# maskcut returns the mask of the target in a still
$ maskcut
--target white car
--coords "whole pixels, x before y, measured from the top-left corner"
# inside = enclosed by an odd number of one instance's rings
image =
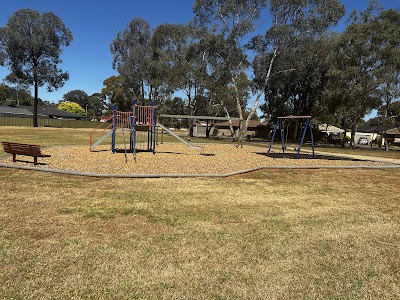
[[[368,145],[369,143],[369,141],[367,137],[360,137],[358,141],[358,144],[363,145]]]

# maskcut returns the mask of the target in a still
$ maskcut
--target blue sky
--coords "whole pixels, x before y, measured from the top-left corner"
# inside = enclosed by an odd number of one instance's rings
[[[133,0],[129,1],[123,0],[104,1],[84,0],[0,0],[0,27],[4,27],[9,17],[18,9],[27,8],[43,12],[51,11],[61,18],[66,25],[72,32],[74,39],[71,45],[65,48],[61,57],[63,61],[61,68],[70,73],[70,79],[65,83],[64,87],[52,93],[48,93],[45,88],[40,89],[39,98],[57,103],[65,93],[77,89],[85,91],[89,95],[101,91],[105,79],[113,75],[118,75],[112,67],[112,56],[110,50],[110,44],[115,39],[118,32],[126,28],[127,24],[135,17],[140,16],[151,24],[152,28],[164,23],[185,23],[192,19],[192,0],[157,0],[139,1]],[[348,15],[353,9],[364,10],[367,6],[369,0],[342,0]],[[380,0],[385,9],[394,8],[400,8],[400,0]],[[6,68],[0,66],[0,81],[2,81],[9,72]],[[344,19],[338,27],[339,31],[343,29]],[[261,21],[259,25],[270,22],[266,19]]]

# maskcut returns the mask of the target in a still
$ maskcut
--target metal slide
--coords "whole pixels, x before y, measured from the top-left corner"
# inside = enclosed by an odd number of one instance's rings
[[[177,139],[184,144],[189,147],[194,148],[199,150],[203,150],[205,148],[201,146],[196,146],[189,143],[173,132],[164,126],[160,123],[157,123],[156,125],[164,130],[168,133],[175,137]]]
[[[102,142],[108,137],[111,135],[113,130],[112,129],[108,131],[101,137],[92,145],[90,145],[91,152],[92,151],[93,151],[95,147],[99,145]]]

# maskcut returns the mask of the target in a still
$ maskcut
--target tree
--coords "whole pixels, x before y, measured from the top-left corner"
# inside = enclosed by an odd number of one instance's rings
[[[196,0],[193,6],[193,10],[195,14],[195,22],[200,26],[207,28],[208,32],[203,39],[203,43],[205,50],[203,56],[207,63],[207,68],[209,75],[222,85],[230,86],[235,90],[234,99],[238,116],[239,118],[243,119],[243,108],[241,104],[242,100],[238,88],[238,84],[239,76],[246,70],[249,65],[248,58],[243,40],[249,34],[254,31],[254,22],[260,17],[262,10],[267,4],[266,0],[245,1],[229,0],[216,1],[210,0]],[[246,121],[245,130],[251,117],[250,115]]]
[[[28,91],[24,89],[20,88],[13,88],[5,84],[0,84],[0,104],[7,99],[12,99],[16,100],[17,105],[32,105],[32,97]],[[7,82],[9,81],[5,80],[3,81]]]
[[[78,103],[66,101],[63,101],[58,105],[57,109],[84,116],[86,113],[85,111]]]
[[[105,86],[102,90],[101,94],[107,102],[107,106],[111,109],[112,104],[115,103],[117,104],[119,110],[124,111],[129,111],[131,108],[131,101],[123,84],[123,80],[121,76],[112,76],[103,81],[103,85]]]
[[[69,45],[72,40],[72,35],[70,31],[64,24],[61,19],[51,12],[41,14],[37,11],[26,9],[21,9],[14,13],[8,20],[6,26],[0,29],[0,64],[8,66],[11,71],[14,72],[21,81],[34,87],[34,103],[33,126],[37,127],[38,88],[46,84],[49,91],[56,90],[64,85],[64,83],[69,77],[68,73],[61,70],[57,67],[61,62],[60,56],[62,52],[62,48]]]
[[[342,128],[345,130],[350,126],[351,130],[351,143],[354,147],[354,138],[357,127],[363,117],[378,105],[380,96],[379,88],[384,85],[382,73],[384,64],[384,59],[380,55],[380,44],[377,39],[379,35],[377,29],[380,27],[376,23],[380,8],[375,1],[371,1],[366,11],[362,12],[353,12],[349,21],[349,25],[343,33],[339,36],[335,50],[336,58],[330,69],[330,79],[324,93],[327,101],[331,102],[330,106],[335,107],[335,112],[341,119]],[[387,68],[384,72],[388,72]]]
[[[10,98],[12,94],[12,90],[9,86],[4,84],[0,84],[0,104],[8,98]]]
[[[63,95],[63,101],[72,102],[74,102],[80,105],[81,107],[86,109],[86,108],[89,103],[89,96],[84,91],[80,90],[73,90]]]
[[[99,117],[98,116],[102,115],[105,108],[105,97],[100,93],[94,93],[93,95],[89,96],[88,105],[87,117],[91,118],[92,119],[96,119]]]
[[[153,75],[154,81],[160,88],[163,83],[169,93],[180,91],[184,93],[187,97],[186,104],[187,109],[186,114],[193,115],[195,111],[197,97],[203,87],[204,79],[204,65],[201,60],[201,54],[199,54],[198,39],[199,32],[194,26],[169,24],[162,24],[155,29],[152,38],[151,43],[153,51]],[[192,137],[192,122],[190,119],[188,133]]]
[[[246,47],[256,52],[254,63],[259,67],[254,79],[252,87],[256,94],[256,99],[252,108],[246,119],[246,129],[249,121],[256,112],[262,97],[268,88],[270,78],[275,75],[275,62],[283,52],[296,46],[297,42],[307,36],[312,37],[323,33],[326,29],[335,24],[344,15],[344,6],[337,0],[301,0],[297,1],[289,0],[269,0],[269,11],[274,25],[263,35],[256,36],[246,45],[245,38],[254,31],[254,21],[260,17],[262,11],[267,5],[267,1],[245,1],[227,0],[223,1],[197,0],[194,4],[194,11],[196,15],[196,19],[200,24],[208,26],[210,32],[227,46],[221,51],[213,51],[218,57],[219,62],[213,65],[220,65],[221,75],[225,74],[224,78],[228,81],[228,85],[237,87],[237,78],[241,72],[247,70],[249,57],[246,51]],[[243,118],[243,110],[240,104],[240,99],[236,98],[237,110],[240,118]]]
[[[133,97],[141,99],[143,102],[147,93],[147,95],[151,94],[151,90],[146,92],[146,86],[150,85],[149,70],[148,66],[151,59],[151,52],[150,43],[151,33],[150,24],[141,18],[140,17],[136,17],[129,23],[127,28],[117,34],[117,38],[112,43],[110,47],[113,57],[113,68],[117,70],[120,76],[122,85],[126,90],[130,92]]]
[[[386,136],[388,128],[395,123],[398,116],[394,108],[395,106],[395,101],[400,98],[400,42],[398,37],[400,36],[400,13],[393,10],[386,11],[382,11],[378,16],[371,24],[372,28],[374,28],[373,43],[378,46],[379,66],[376,71],[376,76],[381,84],[378,88],[378,93],[381,100],[378,106],[378,113],[383,129],[383,136],[385,139],[385,150],[388,151],[389,147]]]
[[[198,59],[197,46],[196,42],[198,38],[198,32],[194,27],[180,24],[162,24],[155,29],[151,39],[151,43],[154,55],[153,61],[157,63],[156,67],[158,68],[157,74],[161,74],[157,78],[167,84],[169,92],[181,91],[185,93],[187,100],[188,114],[192,114],[195,105],[194,101],[194,97],[200,89],[202,76],[202,66]]]
[[[186,111],[185,102],[182,98],[178,97],[170,98],[172,97],[168,97],[162,101],[158,103],[159,111],[158,109],[159,114],[184,115]],[[174,127],[175,126],[180,127],[179,121],[183,121],[172,118],[166,118],[161,121],[162,122],[164,126]],[[174,122],[176,122],[179,124],[174,124]]]
[[[265,121],[274,120],[279,116],[292,115],[311,115],[320,121],[327,122],[331,124],[336,123],[330,118],[334,113],[328,111],[322,96],[326,85],[329,80],[329,72],[330,67],[334,62],[333,51],[337,37],[333,34],[325,34],[318,37],[305,37],[298,41],[295,47],[283,51],[275,63],[274,72],[275,75],[270,78],[268,88],[265,92],[265,102],[259,107],[264,113]],[[253,66],[256,78],[259,78],[270,58],[261,56],[254,59]],[[298,137],[299,129],[299,119],[293,119],[290,123],[291,131],[293,126],[293,133],[292,137],[294,142]]]
[[[29,85],[27,84],[22,80],[18,78],[14,72],[13,72],[6,76],[6,77],[4,81],[14,86],[13,91],[15,91],[15,95],[17,103],[17,105],[24,104],[31,105],[31,102],[32,98],[29,91],[28,92]]]
[[[316,62],[306,59],[308,55],[314,56],[317,55],[311,45],[316,44],[316,40],[331,26],[337,23],[344,13],[344,8],[339,1],[294,1],[287,0],[283,1],[271,1],[270,12],[273,20],[273,26],[266,32],[264,36],[258,36],[252,39],[249,48],[255,51],[257,55],[254,62],[262,61],[261,66],[253,63],[253,67],[255,71],[254,87],[258,92],[253,110],[254,111],[262,95],[265,94],[268,100],[270,84],[271,79],[275,76],[280,76],[284,74],[288,76],[296,76],[296,73],[300,75],[299,79],[304,81],[294,88],[299,91],[293,94],[292,102],[294,114],[299,114],[301,110],[305,109],[306,105],[311,103],[310,98],[310,91],[306,86],[310,87],[315,81],[311,78],[319,74],[312,74],[313,68],[308,65]],[[284,60],[293,53],[291,64],[282,64],[282,60]],[[276,65],[280,61],[281,68],[276,69]],[[299,56],[300,53],[307,56]],[[300,90],[297,87],[302,86]]]

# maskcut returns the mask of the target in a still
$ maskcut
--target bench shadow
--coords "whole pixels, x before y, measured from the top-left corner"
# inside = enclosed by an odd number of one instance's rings
[[[16,159],[15,163],[16,162],[20,162],[32,164],[34,166],[35,166],[33,161],[25,160]],[[48,164],[41,162],[37,162],[36,166],[37,165],[41,165],[44,166]]]

